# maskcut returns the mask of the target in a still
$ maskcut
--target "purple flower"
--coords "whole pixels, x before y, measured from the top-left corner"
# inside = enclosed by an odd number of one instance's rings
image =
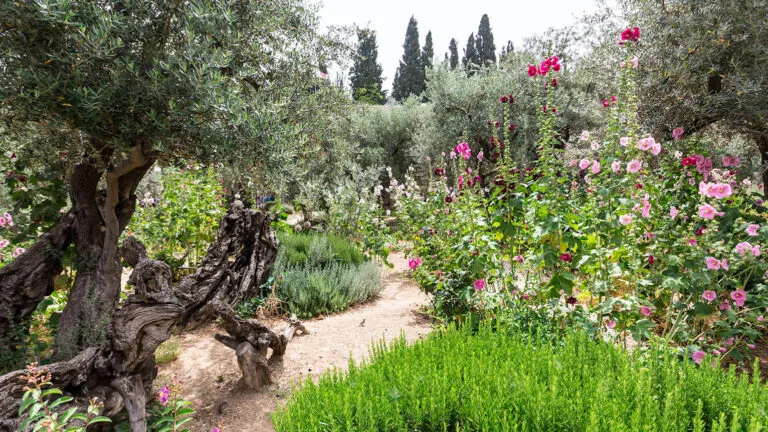
[[[706,354],[704,351],[699,350],[694,352],[693,352],[691,356],[692,360],[697,364],[699,364]]]
[[[486,285],[485,281],[483,279],[479,279],[474,282],[474,287],[476,291],[480,291],[484,289]]]

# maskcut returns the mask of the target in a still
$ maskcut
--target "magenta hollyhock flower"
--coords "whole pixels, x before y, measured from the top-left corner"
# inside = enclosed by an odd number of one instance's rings
[[[632,215],[630,214],[624,214],[619,217],[619,222],[623,225],[629,225],[632,221]]]
[[[527,72],[529,77],[535,77],[537,74],[537,67],[534,65],[530,65],[528,66],[528,70]]]
[[[652,314],[652,311],[650,307],[648,306],[642,306],[640,309],[640,313],[645,316],[648,317]]]
[[[519,263],[523,263],[523,257],[520,255],[518,255],[513,258],[513,259]]]
[[[705,260],[707,268],[710,270],[719,270],[721,267],[721,261],[713,257],[707,257]]]
[[[751,224],[747,226],[746,231],[747,235],[755,237],[759,235],[758,229],[759,231],[760,226],[756,224]]]
[[[510,131],[514,131],[516,126],[514,123],[510,123],[509,127],[508,125],[508,130]]]
[[[608,99],[603,99],[602,102],[602,104],[604,108],[608,108],[609,106],[609,104]]]
[[[679,128],[675,128],[672,132],[672,136],[674,140],[680,140],[680,139],[684,133],[684,129],[681,127],[677,127]]]
[[[632,173],[636,173],[642,169],[642,162],[636,159],[634,159],[628,163],[626,168],[628,172]]]
[[[712,171],[713,166],[711,158],[707,157],[706,158],[700,155],[696,155],[696,163],[697,171],[702,174],[707,175]]]
[[[678,208],[677,210],[676,206],[671,206],[670,209],[670,217],[674,219],[679,213]]]
[[[747,298],[746,294],[744,290],[735,290],[730,293],[731,298],[737,306],[742,307],[744,304]]]
[[[477,160],[481,163],[484,157],[484,152],[481,150],[477,155]]]
[[[721,267],[725,270],[729,270],[727,259],[722,259],[721,262]]]
[[[579,168],[583,170],[589,167],[590,166],[590,162],[589,159],[582,159],[579,163]]]
[[[693,352],[691,356],[692,360],[697,364],[700,364],[701,360],[705,357],[706,353],[704,351],[698,350],[694,352]]]
[[[765,322],[766,320],[764,316],[762,315],[760,316],[758,316],[757,319],[758,322]]]
[[[708,204],[704,204],[699,207],[698,214],[701,218],[708,219],[714,219],[714,218],[717,214],[717,212],[715,208]]]
[[[409,259],[408,264],[410,268],[415,270],[416,269],[421,265],[422,261],[420,257],[415,257],[417,258]]]
[[[565,262],[571,262],[572,260],[572,255],[569,253],[563,253],[562,255],[561,253],[560,259]]]
[[[717,299],[717,295],[714,291],[710,290],[705,290],[702,295],[703,298],[709,302],[715,301]]]
[[[467,142],[463,142],[456,146],[455,151],[456,153],[461,154],[464,159],[467,160],[471,157],[471,150]]]
[[[643,206],[641,210],[641,213],[644,218],[649,218],[650,214],[650,210],[651,206],[648,200],[649,196],[647,194],[646,197],[642,200]]]
[[[474,282],[474,287],[476,291],[480,291],[484,289],[486,285],[485,281],[483,279],[479,279]]]

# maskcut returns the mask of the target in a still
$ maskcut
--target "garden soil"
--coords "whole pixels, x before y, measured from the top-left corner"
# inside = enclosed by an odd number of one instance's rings
[[[182,345],[178,359],[161,367],[155,384],[163,386],[175,373],[183,382],[183,397],[193,403],[196,411],[195,420],[186,424],[192,432],[207,432],[218,425],[226,432],[274,432],[270,415],[281,404],[285,403],[291,391],[291,386],[310,377],[315,380],[323,373],[334,368],[346,369],[351,358],[358,362],[368,356],[371,344],[382,339],[389,341],[403,334],[409,342],[421,338],[430,331],[429,320],[419,314],[419,309],[430,300],[407,275],[408,269],[406,260],[402,254],[394,254],[391,258],[394,268],[385,270],[384,288],[377,299],[341,313],[303,321],[310,334],[295,337],[288,347],[282,363],[273,372],[273,384],[259,391],[248,390],[240,382],[240,373],[234,351],[215,341],[214,333],[225,333],[212,325],[181,335]],[[264,323],[277,332],[286,325],[283,321],[277,320]]]

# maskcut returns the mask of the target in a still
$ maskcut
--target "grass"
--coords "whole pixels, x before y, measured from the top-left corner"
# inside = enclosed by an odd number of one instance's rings
[[[172,336],[167,340],[159,345],[155,353],[155,361],[157,365],[169,363],[177,359],[181,348],[181,341],[177,336]]]
[[[737,376],[734,371],[724,372],[716,365],[698,366],[689,361],[681,361],[669,351],[652,352],[650,356],[631,355],[612,345],[592,340],[583,334],[570,335],[554,343],[536,342],[540,340],[504,331],[494,332],[484,324],[476,334],[454,329],[432,334],[425,340],[408,347],[403,338],[386,347],[380,343],[373,348],[371,363],[360,366],[351,365],[348,373],[335,372],[324,375],[317,384],[307,381],[273,417],[277,432],[342,431],[548,431],[640,431],[699,432],[742,431],[755,432],[768,430],[768,391],[757,377]]]

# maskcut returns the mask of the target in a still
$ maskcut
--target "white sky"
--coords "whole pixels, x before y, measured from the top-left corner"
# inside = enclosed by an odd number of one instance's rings
[[[512,40],[516,48],[520,47],[524,38],[540,33],[549,27],[561,27],[572,23],[583,12],[595,9],[596,0],[549,0],[545,2],[538,0],[389,0],[385,1],[355,0],[320,0],[321,26],[355,24],[376,29],[379,48],[379,63],[383,66],[384,88],[390,91],[395,72],[403,53],[402,47],[408,22],[411,15],[417,18],[421,47],[428,31],[432,32],[436,60],[442,60],[452,37],[457,39],[459,57],[461,58],[470,33],[476,33],[483,13],[488,14],[498,53],[508,40]]]

